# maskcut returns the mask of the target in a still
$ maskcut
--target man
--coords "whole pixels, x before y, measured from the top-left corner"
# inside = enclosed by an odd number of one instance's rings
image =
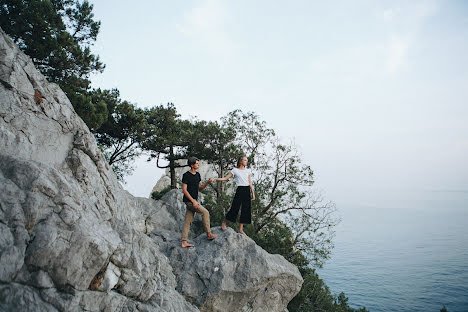
[[[187,242],[187,239],[190,226],[194,217],[195,212],[201,213],[202,215],[203,224],[209,240],[215,239],[217,235],[210,232],[210,216],[208,210],[202,206],[197,202],[198,198],[198,190],[203,190],[207,185],[212,183],[213,179],[209,179],[205,184],[201,184],[201,176],[197,171],[199,167],[199,160],[195,157],[189,157],[187,163],[191,168],[190,170],[183,174],[182,181],[182,188],[184,195],[183,200],[187,207],[185,220],[182,235],[182,248],[193,247],[194,245]]]

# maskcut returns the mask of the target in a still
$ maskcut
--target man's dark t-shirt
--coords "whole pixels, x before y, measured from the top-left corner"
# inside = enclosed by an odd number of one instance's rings
[[[187,190],[188,192],[194,200],[198,200],[198,196],[199,184],[201,180],[201,177],[199,173],[193,174],[189,171],[187,171],[187,172],[183,174],[182,181],[183,184],[187,184]],[[190,201],[184,194],[183,201],[186,202],[190,202]]]

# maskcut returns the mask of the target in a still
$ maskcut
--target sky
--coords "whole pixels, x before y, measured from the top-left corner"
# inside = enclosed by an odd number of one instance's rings
[[[136,2],[101,0],[93,1],[95,18],[101,21],[101,29],[93,50],[107,66],[104,73],[92,76],[93,87],[119,88],[122,98],[143,108],[173,102],[184,119],[193,116],[206,120],[217,120],[234,109],[256,112],[283,140],[293,140],[300,148],[303,160],[315,170],[316,186],[329,199],[338,203],[360,202],[378,206],[397,198],[412,198],[429,194],[468,193],[468,3],[464,1],[239,1],[208,0],[190,1],[140,1]],[[143,157],[136,161],[134,174],[126,178],[125,188],[135,195],[146,197],[163,172]]]

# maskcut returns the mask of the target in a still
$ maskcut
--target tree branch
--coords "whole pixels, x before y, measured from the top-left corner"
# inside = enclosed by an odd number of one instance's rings
[[[112,153],[114,154],[110,157],[109,164],[116,162],[116,158],[124,153],[136,143],[135,141],[131,140],[131,142],[128,146],[123,149],[122,149],[116,153]],[[124,159],[128,157],[126,157],[122,158],[119,160]],[[123,148],[124,145],[123,144],[121,148]]]

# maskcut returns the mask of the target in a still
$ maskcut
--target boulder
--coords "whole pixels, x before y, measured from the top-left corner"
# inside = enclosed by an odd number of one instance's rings
[[[195,247],[187,249],[180,248],[180,241],[169,231],[154,231],[150,236],[159,241],[160,249],[169,258],[177,281],[177,290],[189,301],[199,307],[201,311],[231,312],[238,311],[285,311],[287,304],[300,290],[303,281],[300,273],[296,267],[287,261],[280,255],[271,255],[261,248],[251,239],[245,235],[240,234],[229,228],[223,232],[220,227],[215,227],[212,232],[219,235],[215,240],[209,241],[204,233],[193,240]]]

